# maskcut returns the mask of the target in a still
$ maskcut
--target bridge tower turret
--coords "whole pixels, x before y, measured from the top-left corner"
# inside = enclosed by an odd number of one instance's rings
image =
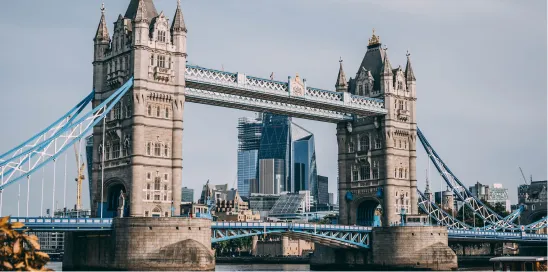
[[[103,12],[95,40],[94,77],[94,85],[96,92],[94,103],[98,104],[111,94],[130,78],[134,78],[134,86],[109,115],[105,120],[105,134],[102,122],[94,128],[93,137],[94,145],[92,175],[92,216],[115,217],[117,212],[120,192],[126,193],[124,217],[146,217],[157,216],[166,217],[179,214],[182,182],[182,147],[184,91],[184,75],[186,67],[186,28],[179,2],[170,28],[169,20],[162,12],[158,13],[152,0],[131,0],[124,16],[120,15],[115,23],[113,37],[109,37]],[[105,152],[103,161],[103,143]]]
[[[356,116],[353,122],[337,124],[337,134],[339,149],[339,188],[340,222],[344,224],[369,224],[372,220],[376,207],[380,204],[382,208],[382,222],[384,226],[400,223],[402,210],[407,214],[417,214],[416,175],[415,176],[416,154],[415,79],[409,58],[405,72],[399,67],[393,69],[388,57],[387,48],[382,48],[379,36],[374,31],[367,47],[367,51],[357,71],[355,79],[350,79],[348,91],[352,94],[383,100],[388,113],[384,116]]]

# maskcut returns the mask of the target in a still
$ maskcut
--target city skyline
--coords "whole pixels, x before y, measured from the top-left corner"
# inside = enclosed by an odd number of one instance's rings
[[[546,58],[545,46],[546,34],[532,35],[540,28],[545,28],[546,20],[536,15],[537,10],[546,10],[544,2],[541,8],[525,7],[508,2],[477,3],[476,11],[462,29],[451,24],[466,12],[463,7],[423,1],[421,7],[426,10],[438,10],[405,26],[390,27],[377,19],[384,14],[398,14],[402,21],[424,15],[423,10],[404,4],[362,2],[344,2],[336,5],[328,1],[311,6],[305,1],[292,4],[299,9],[309,8],[317,14],[346,13],[352,15],[338,20],[339,27],[311,19],[318,15],[297,14],[283,4],[242,2],[216,4],[183,2],[183,10],[189,33],[189,63],[236,72],[240,71],[267,78],[272,71],[279,81],[298,72],[313,86],[333,90],[340,56],[344,59],[343,65],[348,76],[353,76],[371,33],[371,28],[375,27],[395,64],[404,64],[405,52],[409,47],[418,84],[419,125],[459,178],[471,187],[478,179],[483,184],[503,183],[513,203],[517,200],[517,186],[522,183],[518,165],[536,180],[546,179],[546,116],[538,116],[539,111],[546,112],[545,95],[546,68],[541,65]],[[72,0],[30,5],[20,0],[8,11],[0,12],[0,23],[5,27],[7,36],[23,41],[20,46],[1,45],[1,53],[6,65],[0,69],[0,81],[4,83],[0,107],[3,115],[26,108],[24,113],[5,120],[6,130],[1,137],[0,150],[6,151],[51,122],[90,90],[92,38],[100,17],[99,2],[73,4]],[[253,113],[193,104],[186,104],[183,147],[183,185],[196,190],[208,179],[213,183],[233,183],[236,178],[236,120],[244,114],[251,117]],[[335,131],[334,125],[298,119],[299,123],[316,134],[318,167],[330,179],[329,192],[336,192],[337,168]],[[106,1],[108,26],[111,31],[114,20],[127,6],[126,1]],[[419,189],[424,189],[424,169],[428,168],[422,147],[417,147],[419,156],[417,169]],[[68,168],[67,206],[75,202],[74,168]],[[158,11],[163,10],[171,20],[176,1],[156,1]],[[245,41],[252,38],[265,47],[239,42],[203,43],[208,35],[216,35],[223,41]],[[504,16],[525,16],[515,10],[527,13],[528,21],[517,20],[509,24]],[[229,22],[233,28],[247,31],[224,32],[215,27]],[[413,29],[415,25],[439,22],[444,15],[446,20],[431,28]],[[444,36],[444,40],[433,40],[442,29],[454,35]],[[268,9],[278,10],[286,15],[281,22]],[[368,10],[370,18],[356,18],[358,10]],[[430,178],[435,191],[440,178],[431,173]],[[236,12],[249,15],[256,19],[244,19],[233,16]],[[14,205],[4,205],[4,212],[15,214]],[[24,81],[28,74],[21,71],[31,71],[35,81]],[[215,123],[222,134],[213,133],[210,123]],[[325,38],[316,28],[328,31],[332,37]],[[14,203],[14,195],[6,195],[5,203]],[[299,23],[304,17],[319,24]],[[69,75],[73,80],[59,80],[59,75]],[[84,193],[84,203],[89,208],[89,195]],[[501,135],[498,130],[509,125],[510,129]],[[276,34],[286,38],[289,32],[289,40],[275,39]],[[501,13],[490,14],[492,6]],[[66,20],[73,21],[72,27],[66,27]],[[34,187],[30,195],[40,196]],[[217,152],[221,155],[211,156],[206,153]],[[61,176],[56,185],[63,186]],[[89,189],[84,181],[84,192]],[[530,67],[518,70],[512,67]],[[16,191],[16,185],[7,189]],[[63,199],[57,194],[61,206]],[[254,31],[256,35],[244,35]],[[486,112],[469,110],[476,108]],[[528,137],[523,140],[523,131]],[[275,53],[265,55],[264,51]]]

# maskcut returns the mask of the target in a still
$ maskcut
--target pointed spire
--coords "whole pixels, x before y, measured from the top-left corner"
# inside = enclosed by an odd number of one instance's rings
[[[171,31],[174,32],[182,31],[183,32],[187,32],[186,26],[184,20],[184,19],[181,8],[180,1],[181,0],[178,0],[177,3],[177,8],[174,17],[173,22],[171,27]]]
[[[145,5],[144,0],[139,0],[137,4],[137,7],[135,15],[133,19],[137,22],[147,20],[147,10]]]
[[[429,194],[430,192],[429,181],[428,174],[428,170],[426,170],[426,183],[425,194]]]
[[[153,2],[153,0],[131,0],[130,4],[129,4],[124,17],[127,18],[137,20],[149,20],[159,15],[158,14]]]
[[[342,62],[343,62],[342,58],[341,57],[339,61],[340,65],[339,71],[338,75],[335,87],[336,87],[336,91],[340,92],[341,91],[347,91],[348,84],[346,78],[343,68]]]
[[[407,81],[416,81],[416,79],[414,75],[413,69],[412,68],[410,58],[410,54],[408,50],[406,55],[407,57],[407,62],[405,72],[405,76]]]
[[[388,58],[387,49],[389,48],[385,47],[385,48],[381,50],[384,50],[384,54],[383,67],[381,71],[381,75],[386,76],[392,76],[392,68]]]
[[[102,41],[109,41],[110,37],[109,35],[105,17],[105,9],[104,2],[101,7],[101,17],[96,34],[94,40],[95,42]]]

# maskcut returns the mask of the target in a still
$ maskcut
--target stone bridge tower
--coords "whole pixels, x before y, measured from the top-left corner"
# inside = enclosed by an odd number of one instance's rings
[[[126,96],[113,109],[105,120],[105,133],[102,122],[93,129],[93,156],[91,198],[93,217],[101,216],[101,209],[104,217],[118,216],[120,191],[125,194],[124,216],[141,217],[166,217],[179,214],[179,207],[181,199],[182,169],[182,147],[183,117],[186,59],[186,35],[187,31],[179,1],[172,22],[162,12],[158,13],[152,0],[131,0],[124,16],[120,14],[114,24],[113,35],[109,35],[103,7],[100,21],[94,40],[93,85],[95,91],[94,106],[98,104],[110,95],[129,79],[134,76],[134,84]]]
[[[344,224],[373,225],[376,213],[381,213],[382,225],[386,226],[401,222],[401,213],[410,214],[417,214],[416,174],[416,81],[408,54],[405,70],[400,67],[393,68],[390,63],[386,48],[382,48],[379,37],[373,32],[364,57],[354,79],[352,78],[347,82],[341,65],[336,85],[337,91],[346,91],[352,94],[382,99],[388,112],[385,116],[358,116],[351,122],[337,124],[339,177],[338,186],[339,190],[340,222]]]

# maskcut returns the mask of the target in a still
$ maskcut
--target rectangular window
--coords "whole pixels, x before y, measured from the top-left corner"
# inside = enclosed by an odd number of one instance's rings
[[[118,105],[115,105],[114,109],[113,107],[114,120],[116,120],[120,119],[120,103],[116,104]]]
[[[375,139],[375,147],[376,149],[380,149],[381,147],[381,141],[379,137],[377,136]]]
[[[160,196],[161,195],[157,194],[155,195],[154,196],[154,200],[159,201],[160,200]]]
[[[150,65],[153,66],[154,66],[154,56],[155,55],[151,54],[150,61]]]
[[[165,56],[161,55],[160,54],[157,58],[157,66],[163,68],[165,68]]]
[[[354,146],[353,142],[350,142],[349,145],[349,153],[353,153],[354,151]]]
[[[358,170],[354,169],[352,172],[352,180],[355,181],[359,180],[358,174]]]
[[[120,144],[118,143],[114,143],[112,148],[113,148],[112,153],[113,155],[112,154],[113,159],[119,158],[120,156]]]
[[[164,174],[164,180],[166,180],[167,182],[168,178],[168,174]]]

